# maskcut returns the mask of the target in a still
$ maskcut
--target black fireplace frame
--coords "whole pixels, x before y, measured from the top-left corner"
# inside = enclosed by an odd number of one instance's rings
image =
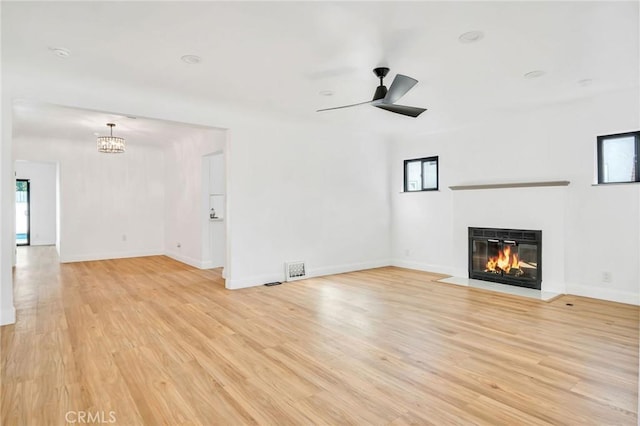
[[[500,283],[541,290],[542,276],[542,230],[536,230],[507,229],[497,228],[482,228],[468,227],[468,266],[469,278],[495,282]],[[473,271],[473,244],[474,240],[492,242],[498,241],[501,245],[506,241],[513,242],[517,245],[520,243],[535,244],[537,251],[537,258],[536,279],[521,277],[512,277],[501,274]]]

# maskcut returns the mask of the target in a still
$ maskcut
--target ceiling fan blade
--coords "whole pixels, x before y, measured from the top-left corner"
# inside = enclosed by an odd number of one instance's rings
[[[340,109],[352,107],[366,104],[370,104],[373,102],[371,101],[368,101],[364,102],[348,105],[341,106],[329,108],[321,109],[320,109],[315,112],[320,112],[324,111]]]
[[[410,77],[401,74],[397,74],[394,79],[383,101],[384,103],[389,104],[393,104],[408,92],[418,81]]]
[[[425,108],[407,106],[392,104],[380,103],[380,104],[373,105],[377,107],[385,110],[404,115],[412,117],[416,117],[426,110]]]

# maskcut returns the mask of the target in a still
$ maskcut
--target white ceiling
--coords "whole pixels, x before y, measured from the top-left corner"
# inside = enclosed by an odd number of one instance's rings
[[[26,137],[38,139],[44,142],[57,139],[63,139],[83,143],[91,141],[95,142],[97,136],[109,135],[110,131],[106,123],[114,123],[113,135],[124,137],[128,144],[143,145],[167,145],[175,141],[188,140],[196,140],[212,128],[189,124],[90,110],[62,106],[25,100],[16,100],[13,104],[13,137]]]
[[[526,108],[590,96],[600,92],[638,87],[639,72],[638,2],[510,2],[121,2],[2,2],[2,49],[3,71],[64,83],[136,86],[214,102],[230,102],[343,124],[355,116],[383,129],[405,128],[414,131],[436,131],[457,126],[507,110]],[[429,108],[415,120],[366,106],[316,114],[316,109],[364,101],[372,98],[377,82],[371,70],[380,64],[391,67],[387,87],[397,72],[419,79],[419,84],[398,103]],[[457,36],[469,30],[482,30],[486,36],[478,43],[462,44]],[[203,57],[200,65],[187,65],[179,59],[187,53]],[[49,47],[65,47],[72,55],[63,59],[52,54]],[[525,79],[522,75],[533,70],[544,70],[546,75],[537,79]],[[37,123],[38,108],[24,108],[20,114],[32,114],[31,124]],[[334,96],[319,96],[322,90],[333,90]],[[577,83],[585,78],[593,81],[588,87]],[[95,120],[99,132],[106,121]]]

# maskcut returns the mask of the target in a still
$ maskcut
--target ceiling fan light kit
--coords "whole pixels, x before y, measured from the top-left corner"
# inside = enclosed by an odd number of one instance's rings
[[[317,110],[317,112],[340,109],[367,104],[392,112],[403,115],[413,117],[417,117],[427,109],[424,108],[400,105],[394,103],[403,96],[419,82],[410,77],[401,74],[397,74],[392,83],[389,89],[383,84],[383,79],[389,73],[389,68],[385,67],[378,67],[373,70],[374,74],[379,78],[380,84],[376,89],[372,100],[355,104]]]

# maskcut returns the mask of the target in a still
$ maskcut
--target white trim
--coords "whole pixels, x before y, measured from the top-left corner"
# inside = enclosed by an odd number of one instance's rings
[[[139,252],[109,253],[68,256],[60,259],[60,263],[68,263],[90,261],[108,260],[126,258],[154,256],[166,256],[180,262],[199,269],[211,269],[216,267],[212,261],[203,261],[180,254],[160,251],[141,251]]]
[[[272,274],[258,275],[245,278],[237,279],[231,279],[227,278],[225,282],[225,287],[228,289],[233,290],[263,285],[266,283],[278,281],[283,282],[284,280],[284,273],[279,273],[277,274]]]
[[[89,261],[106,260],[125,258],[153,256],[160,256],[165,254],[160,250],[152,250],[148,251],[123,252],[115,253],[105,253],[65,256],[60,258],[60,263],[68,263]]]
[[[46,240],[34,241],[36,240],[30,242],[31,247],[32,246],[50,246],[55,245],[55,241]]]
[[[372,261],[341,265],[335,265],[311,269],[307,269],[307,275],[304,279],[329,275],[338,274],[357,271],[388,266],[391,264],[389,260]],[[280,281],[284,282],[284,273],[275,274],[266,274],[237,279],[226,279],[226,288],[232,290],[245,288],[263,285],[270,282]]]
[[[14,305],[9,307],[4,307],[0,309],[0,326],[8,325],[10,324],[14,324],[16,321],[16,313]]]
[[[214,267],[210,261],[204,261],[172,252],[164,252],[159,255],[164,255],[173,259],[180,262],[199,269],[210,269]]]
[[[591,286],[567,283],[566,289],[566,293],[573,295],[593,298],[634,305],[640,305],[640,294],[633,292],[617,290],[616,289],[602,288]]]
[[[453,268],[445,266],[439,265],[428,264],[420,262],[410,261],[399,259],[392,259],[391,264],[393,266],[411,269],[427,272],[456,276],[453,272]]]
[[[200,265],[199,269],[206,269],[223,268],[224,271],[224,265],[217,264],[213,261],[202,261],[201,263],[200,261]]]
[[[350,264],[338,265],[309,269],[307,271],[307,278],[346,273],[351,272],[376,268],[382,267],[391,266],[391,262],[387,259],[383,260],[371,261]]]
[[[567,294],[565,282],[546,281],[543,279],[541,283],[541,285],[542,291],[546,292],[562,294]]]

